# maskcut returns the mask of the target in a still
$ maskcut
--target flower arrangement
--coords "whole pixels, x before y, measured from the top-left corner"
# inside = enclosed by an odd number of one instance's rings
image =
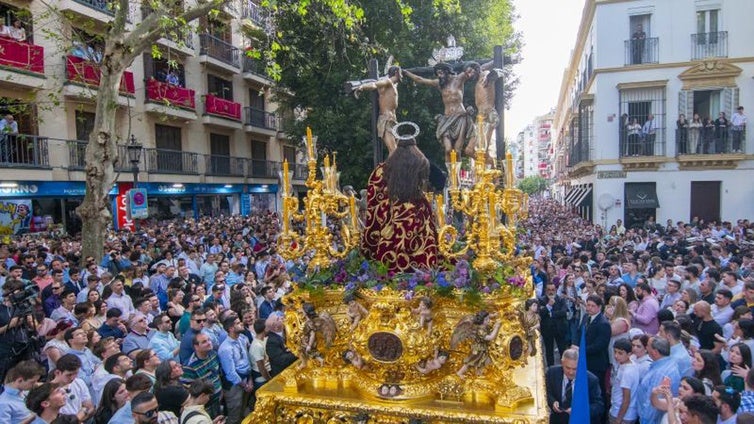
[[[436,295],[450,297],[459,296],[471,305],[481,302],[482,296],[507,289],[516,292],[524,289],[527,283],[525,276],[519,275],[513,266],[500,267],[491,278],[485,278],[471,267],[472,258],[460,259],[452,263],[444,262],[435,269],[401,273],[394,273],[388,270],[388,266],[380,262],[366,259],[355,248],[345,259],[335,261],[331,267],[307,275],[304,268],[299,265],[290,273],[294,282],[302,289],[314,292],[335,288],[343,288],[347,293],[365,289],[378,291],[387,288],[404,293],[405,298],[409,300],[418,295]]]

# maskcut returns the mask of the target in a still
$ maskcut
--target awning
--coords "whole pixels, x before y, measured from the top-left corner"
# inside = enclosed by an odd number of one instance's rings
[[[585,185],[583,190],[579,193],[578,197],[574,198],[572,204],[577,207],[580,207],[582,203],[586,198],[592,190],[592,184],[588,184],[586,185]]]
[[[581,186],[573,186],[569,191],[564,200],[564,204],[573,205],[572,200],[581,192],[582,188]]]
[[[625,189],[626,209],[652,208],[659,208],[659,203],[656,192],[656,183],[652,182],[648,182],[644,183],[625,183]]]

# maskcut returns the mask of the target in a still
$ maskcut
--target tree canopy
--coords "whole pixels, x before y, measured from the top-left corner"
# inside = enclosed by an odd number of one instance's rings
[[[374,57],[379,63],[380,74],[384,76],[386,63],[392,55],[395,64],[405,68],[426,67],[434,49],[444,47],[448,35],[453,35],[465,52],[462,60],[492,59],[494,45],[503,45],[507,54],[514,54],[520,49],[520,35],[513,30],[515,15],[510,0],[404,0],[382,1],[360,0],[328,0],[316,2],[308,0],[270,0],[262,4],[271,12],[274,30],[265,53],[271,75],[277,79],[281,95],[278,99],[285,109],[306,111],[305,118],[288,127],[292,143],[299,143],[308,125],[317,136],[320,153],[337,151],[342,184],[364,186],[372,168],[371,119],[371,103],[366,95],[358,100],[342,91],[345,81],[368,79],[368,61]],[[435,115],[441,113],[443,107],[439,92],[426,87],[417,87],[405,77],[399,88],[398,121],[410,120],[417,123],[422,130],[418,140],[419,147],[434,163],[442,163],[442,150],[435,137]],[[517,80],[508,72],[506,79],[506,99],[510,96]],[[473,87],[468,87],[464,103],[473,104]]]

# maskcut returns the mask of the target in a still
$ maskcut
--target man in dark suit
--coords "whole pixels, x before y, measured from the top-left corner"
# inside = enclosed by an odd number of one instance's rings
[[[575,349],[568,349],[562,354],[561,365],[552,366],[547,369],[545,377],[548,405],[550,409],[550,424],[569,424],[574,383],[576,376],[579,352]],[[604,405],[597,377],[591,373],[587,371],[590,409],[590,420],[592,424],[600,424]]]
[[[554,357],[554,345],[557,345],[559,353],[562,354],[567,347],[565,338],[567,322],[566,320],[567,306],[563,298],[557,296],[555,283],[547,282],[544,288],[544,295],[539,299],[540,327],[540,331],[544,342],[547,365],[550,366],[555,364]]]
[[[284,327],[282,317],[277,314],[272,314],[266,321],[268,336],[266,344],[266,352],[268,356],[271,368],[270,376],[274,377],[296,361],[298,359],[286,346],[284,336]]]
[[[587,298],[585,307],[587,315],[581,320],[580,331],[586,331],[586,361],[588,371],[597,377],[603,398],[607,396],[605,381],[606,375],[610,365],[608,353],[608,349],[612,332],[610,324],[602,312],[603,298],[598,295],[591,295]],[[580,340],[581,335],[580,332],[577,340]]]

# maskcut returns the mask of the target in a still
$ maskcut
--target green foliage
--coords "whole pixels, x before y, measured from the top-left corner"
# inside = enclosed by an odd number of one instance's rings
[[[549,185],[548,181],[544,178],[540,176],[529,176],[520,181],[518,185],[518,188],[528,194],[531,195],[547,190]]]
[[[373,149],[371,131],[371,105],[369,94],[357,99],[343,91],[345,81],[368,79],[368,61],[373,58],[378,59],[380,75],[384,75],[387,58],[392,55],[396,64],[405,68],[426,67],[433,50],[444,46],[448,35],[453,34],[465,51],[464,60],[491,59],[494,45],[506,45],[506,53],[516,53],[520,46],[519,36],[512,27],[515,14],[510,0],[386,0],[382,1],[364,0],[266,0],[262,4],[270,13],[275,29],[264,43],[260,55],[267,63],[267,74],[277,81],[284,94],[275,99],[287,110],[306,110],[306,119],[289,126],[290,142],[299,145],[308,125],[318,137],[319,154],[337,151],[341,171],[341,183],[363,188],[373,167]],[[435,163],[440,164],[444,161],[441,147],[435,137],[435,115],[441,113],[443,107],[439,91],[428,87],[417,87],[405,77],[399,88],[398,121],[410,120],[420,125],[419,148]],[[507,98],[516,84],[515,77],[509,74],[506,78]],[[473,104],[472,87],[468,89],[464,103]]]

